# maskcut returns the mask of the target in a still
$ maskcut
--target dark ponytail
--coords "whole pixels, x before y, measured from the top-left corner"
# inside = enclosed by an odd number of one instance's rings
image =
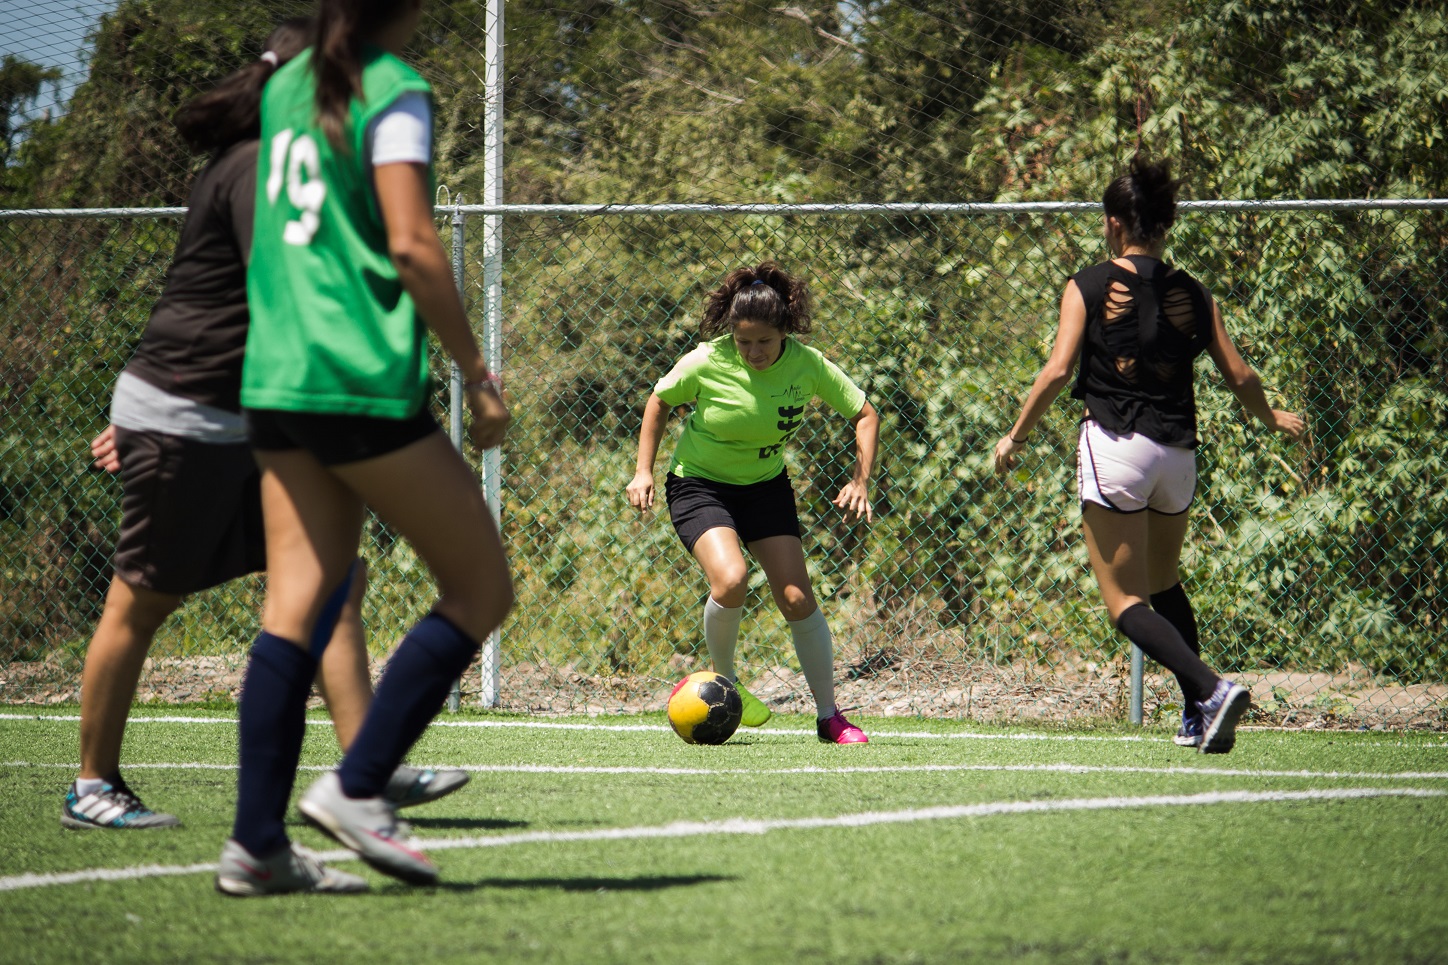
[[[1128,241],[1136,245],[1147,246],[1160,240],[1174,222],[1176,214],[1176,195],[1178,183],[1171,178],[1169,161],[1148,162],[1140,154],[1132,159],[1128,171],[1112,181],[1103,195],[1103,206],[1107,215],[1116,218],[1124,227]]]
[[[361,54],[364,43],[399,14],[406,0],[320,0],[316,20],[311,67],[315,75],[317,120],[329,142],[338,150],[347,150],[346,134],[349,123],[351,98],[363,96]]]
[[[274,29],[266,39],[263,57],[230,74],[211,90],[192,99],[178,109],[173,118],[173,123],[180,136],[195,152],[219,153],[237,142],[260,137],[260,106],[262,89],[275,70],[306,48],[310,38],[311,22],[306,18],[292,18]]]
[[[764,262],[754,267],[736,269],[728,274],[719,288],[708,295],[701,325],[701,336],[706,339],[731,332],[735,323],[742,320],[761,322],[779,329],[786,334],[803,334],[811,331],[811,301],[806,282],[793,278],[773,262]]]

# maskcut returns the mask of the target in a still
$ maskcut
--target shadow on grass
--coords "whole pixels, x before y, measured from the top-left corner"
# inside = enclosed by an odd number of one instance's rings
[[[468,818],[464,817],[451,818],[415,816],[404,812],[401,819],[416,828],[441,831],[450,830],[500,830],[521,829],[529,826],[529,822],[501,819]]]
[[[735,876],[708,875],[615,877],[537,878],[485,878],[470,882],[441,882],[430,887],[445,891],[467,892],[486,889],[515,890],[554,890],[568,892],[653,891],[712,883],[738,881]]]

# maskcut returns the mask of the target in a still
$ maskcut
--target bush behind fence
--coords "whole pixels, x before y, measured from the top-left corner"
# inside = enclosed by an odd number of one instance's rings
[[[842,702],[872,712],[1065,719],[1123,714],[1126,645],[1109,626],[1086,565],[1074,495],[1075,403],[1062,399],[1036,434],[1023,467],[1004,483],[990,473],[990,453],[1048,351],[1066,276],[1103,256],[1099,214],[1068,205],[1035,210],[689,213],[509,213],[504,223],[503,366],[516,420],[503,453],[502,519],[520,599],[503,632],[501,706],[550,712],[655,707],[671,678],[704,660],[698,624],[705,584],[660,511],[641,517],[626,504],[642,403],[653,383],[692,342],[703,293],[731,267],[771,257],[809,276],[817,301],[817,333],[810,339],[860,381],[884,418],[874,526],[845,523],[831,503],[854,458],[846,423],[815,410],[790,454],[816,587],[835,632]],[[1187,210],[1174,233],[1167,257],[1210,284],[1233,335],[1279,405],[1308,415],[1312,438],[1302,447],[1259,433],[1204,361],[1199,372],[1200,482],[1184,569],[1209,659],[1250,682],[1263,720],[1334,724],[1448,727],[1444,570],[1448,536],[1448,330],[1448,214],[1429,206],[1385,210],[1339,205],[1327,210]],[[0,700],[74,699],[84,647],[103,596],[120,502],[117,481],[88,468],[88,439],[104,425],[110,390],[159,293],[179,219],[11,217],[0,218],[0,315],[4,328],[0,510]],[[162,700],[231,693],[256,622],[262,579],[253,578],[196,596],[159,636],[143,689]],[[374,521],[364,543],[373,580],[364,612],[378,657],[431,602],[431,584],[411,551]],[[742,674],[782,709],[808,705],[783,624],[757,576],[743,632]],[[475,317],[482,318],[483,216],[463,219],[465,281]],[[1147,715],[1179,711],[1170,680],[1148,676]]]

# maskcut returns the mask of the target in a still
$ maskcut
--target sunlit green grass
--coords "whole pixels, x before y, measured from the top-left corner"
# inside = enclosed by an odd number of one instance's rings
[[[1355,788],[1448,790],[1448,749],[1442,735],[1247,732],[1229,757],[1203,757],[1172,746],[1164,731],[988,729],[941,721],[865,720],[875,739],[863,748],[820,746],[805,719],[785,718],[716,748],[689,747],[666,731],[661,717],[555,721],[466,713],[443,716],[415,750],[416,762],[482,767],[465,790],[407,815],[424,842],[477,838],[474,846],[435,850],[443,884],[415,890],[347,861],[374,884],[370,895],[225,900],[211,889],[211,873],[0,890],[0,961],[292,961],[711,962],[1210,961],[1233,962],[1439,961],[1448,943],[1448,875],[1442,859],[1448,836],[1448,797],[1391,797],[1015,813],[872,825],[608,840],[535,840],[483,847],[501,836],[657,828],[678,821],[786,820],[992,803]],[[180,830],[124,833],[62,831],[57,812],[77,755],[74,708],[46,708],[47,720],[0,719],[0,881],[26,874],[213,863],[231,826],[235,724],[147,722],[157,716],[226,717],[214,709],[141,709],[127,733],[128,778],[150,803],[182,815]],[[321,769],[337,760],[330,729],[319,717],[308,733],[303,766]],[[331,852],[336,844],[298,823],[291,830],[303,844]],[[591,729],[524,726],[537,723],[592,723]]]

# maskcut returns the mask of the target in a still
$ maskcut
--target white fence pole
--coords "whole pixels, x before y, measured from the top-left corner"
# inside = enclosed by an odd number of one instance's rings
[[[466,302],[464,269],[465,265],[465,215],[461,208],[463,198],[459,194],[454,200],[452,216],[450,222],[453,271],[460,297]],[[449,437],[460,452],[464,449],[463,409],[464,405],[464,380],[460,369],[454,361],[450,366],[449,393]],[[461,703],[461,681],[455,681],[447,699],[448,712],[457,713]]]
[[[485,113],[483,191],[485,204],[494,206],[503,204],[503,0],[488,0],[486,27],[486,108]],[[498,214],[484,215],[483,302],[483,352],[490,371],[501,374],[503,369],[502,350],[502,217]],[[495,630],[484,643],[481,666],[481,702],[484,707],[495,707],[499,700],[501,632]],[[501,451],[495,448],[483,454],[482,481],[485,495],[497,522],[501,527]]]

